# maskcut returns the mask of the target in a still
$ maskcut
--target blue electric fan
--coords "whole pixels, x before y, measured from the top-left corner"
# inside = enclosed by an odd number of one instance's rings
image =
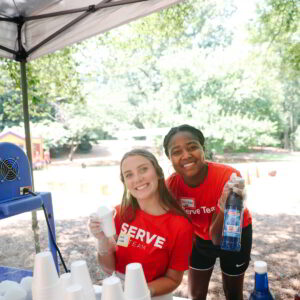
[[[0,203],[18,199],[19,198],[24,196],[24,189],[28,190],[32,190],[32,180],[28,158],[22,149],[18,146],[14,144],[5,142],[0,144]]]
[[[14,144],[6,142],[0,143],[0,220],[9,217],[25,212],[28,212],[39,208],[43,208],[48,228],[49,240],[49,247],[51,251],[58,271],[58,264],[56,251],[58,251],[65,270],[68,271],[66,267],[60,252],[56,244],[55,231],[51,194],[50,192],[33,193],[32,188],[32,182],[31,171],[28,158],[22,149],[18,146]]]

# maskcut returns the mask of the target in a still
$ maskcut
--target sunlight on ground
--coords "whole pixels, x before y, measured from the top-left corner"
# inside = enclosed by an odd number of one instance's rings
[[[88,215],[96,210],[99,205],[118,205],[121,201],[123,190],[123,186],[120,180],[119,170],[119,166],[88,167],[86,168],[67,166],[49,166],[47,169],[34,171],[35,191],[44,191],[51,192],[53,203],[55,219],[69,219]],[[247,200],[246,205],[252,212],[272,215],[286,213],[284,214],[300,215],[300,195],[298,191],[298,180],[297,173],[300,167],[300,162],[295,162],[242,163],[231,165],[241,171],[243,177],[251,183],[247,185]],[[172,173],[172,168],[168,160],[165,159],[160,162],[163,167],[166,177]],[[5,222],[9,222],[16,218],[21,219],[30,219],[32,214],[28,213],[19,215],[14,218],[8,218]],[[276,169],[276,177],[269,176],[268,173]]]
[[[253,262],[257,260],[265,260],[268,264],[270,288],[276,293],[278,299],[292,299],[293,294],[300,288],[299,273],[300,256],[299,252],[300,196],[298,189],[298,172],[300,165],[300,161],[288,162],[248,163],[233,164],[231,165],[240,170],[247,183],[247,204],[253,216],[253,246],[251,254],[252,261],[245,276],[244,299],[248,299],[254,283],[253,278],[254,269]],[[119,177],[119,166],[88,167],[83,168],[75,161],[73,166],[51,165],[46,169],[34,172],[36,191],[51,192],[53,201],[54,213],[56,224],[56,231],[60,246],[69,264],[76,259],[86,259],[90,265],[90,270],[94,280],[99,280],[102,276],[95,262],[94,251],[94,242],[91,237],[87,237],[87,217],[101,205],[116,205],[120,203],[123,191],[123,187]],[[0,255],[4,265],[14,265],[17,256],[19,264],[31,267],[34,253],[30,224],[31,214],[27,213],[1,220],[1,225],[4,229],[2,236],[4,248],[10,246]],[[210,284],[208,300],[224,299],[221,282],[221,274],[219,264],[217,262]],[[43,212],[38,210],[41,245],[47,245],[47,232]],[[165,159],[160,162],[167,177],[173,172],[169,160]],[[182,296],[186,295],[187,286],[186,279],[181,286]],[[276,176],[268,176],[271,171],[276,171]],[[15,247],[15,240],[19,241],[21,246]],[[23,254],[19,255],[20,249]],[[14,260],[9,260],[11,256]]]

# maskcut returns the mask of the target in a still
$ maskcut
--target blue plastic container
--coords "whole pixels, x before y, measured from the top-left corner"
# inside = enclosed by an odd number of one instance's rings
[[[224,213],[224,221],[222,239],[220,247],[224,250],[231,251],[240,251],[241,247],[241,239],[243,220],[243,198],[235,192],[231,191],[226,202]]]
[[[268,281],[267,266],[266,262],[262,261],[257,261],[254,263],[255,275],[255,286],[253,291],[250,296],[249,300],[273,300],[275,299],[269,289]]]
[[[32,271],[14,268],[12,267],[0,266],[0,282],[2,281],[9,280],[14,281],[20,283],[20,282],[24,277],[31,276],[31,277],[33,276],[33,272]]]

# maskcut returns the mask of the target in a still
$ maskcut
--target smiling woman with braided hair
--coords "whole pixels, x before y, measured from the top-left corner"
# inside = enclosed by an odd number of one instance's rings
[[[239,171],[227,165],[211,162],[205,160],[204,147],[205,139],[201,131],[194,127],[185,124],[180,126],[172,128],[164,139],[164,147],[165,153],[170,160],[175,171],[167,180],[167,184],[173,195],[180,203],[192,220],[196,237],[190,261],[188,278],[189,288],[189,297],[194,300],[201,300],[206,299],[209,283],[217,256],[219,257],[222,272],[223,288],[227,300],[239,300],[243,299],[243,290],[244,274],[248,267],[249,263],[252,244],[252,219],[248,208],[244,210],[241,248],[240,252],[231,252],[220,249],[220,244],[222,233],[224,217],[224,209],[229,191],[228,184],[234,173],[238,176],[241,176]],[[236,192],[243,194],[243,187],[234,187]]]

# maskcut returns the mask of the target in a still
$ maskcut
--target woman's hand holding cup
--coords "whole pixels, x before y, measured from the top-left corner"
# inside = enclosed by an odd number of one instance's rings
[[[88,227],[90,234],[96,238],[97,239],[102,239],[104,234],[102,229],[101,226],[101,221],[97,214],[98,213],[92,213],[89,217],[88,223]]]
[[[116,233],[116,231],[114,219],[116,212],[117,211],[113,208],[111,208],[104,206],[100,206],[97,210],[97,216],[101,223],[101,228],[106,236],[109,237],[113,237]]]
[[[90,215],[88,222],[88,226],[90,234],[95,237],[97,242],[96,246],[98,254],[101,256],[107,255],[113,253],[116,249],[116,244],[115,240],[113,236],[107,237],[102,229],[103,227],[103,222],[100,218],[97,213],[94,213]]]

